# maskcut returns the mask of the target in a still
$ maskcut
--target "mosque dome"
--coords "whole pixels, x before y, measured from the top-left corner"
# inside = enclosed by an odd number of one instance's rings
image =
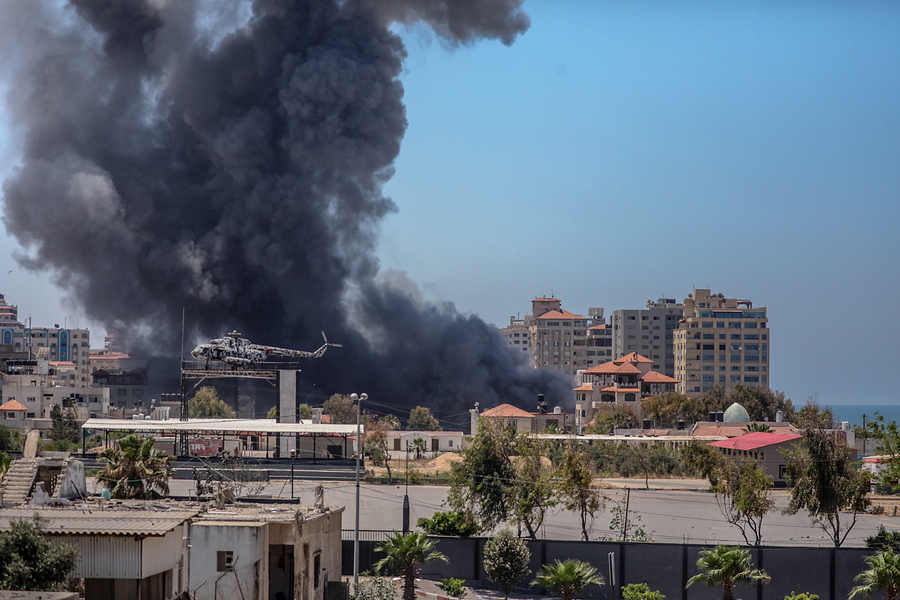
[[[746,409],[741,404],[734,402],[724,413],[724,422],[729,422],[746,423],[750,422],[750,416]]]

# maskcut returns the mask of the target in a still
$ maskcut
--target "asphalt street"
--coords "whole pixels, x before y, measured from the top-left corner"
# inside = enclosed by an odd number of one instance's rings
[[[618,533],[609,530],[613,507],[624,502],[628,493],[629,521],[640,525],[653,542],[713,544],[722,543],[744,543],[739,530],[725,521],[719,509],[714,495],[706,491],[706,484],[701,480],[649,480],[650,490],[645,489],[644,480],[603,480],[606,485],[629,486],[604,489],[605,508],[596,518],[590,533],[591,539],[606,537],[618,538]],[[787,491],[775,491],[776,509],[764,518],[763,541],[764,545],[831,546],[831,541],[817,525],[813,525],[804,511],[794,516],[780,513],[787,505],[789,497]],[[360,488],[360,530],[389,530],[401,528],[403,499],[406,489],[403,485],[385,485],[363,484]],[[436,511],[443,510],[448,488],[443,486],[410,486],[408,490],[410,505],[410,522],[414,525],[419,517],[431,517]],[[548,510],[541,536],[550,539],[581,539],[580,520],[578,516],[557,506]],[[351,482],[324,482],[326,505],[344,505],[343,530],[354,529],[355,483]],[[890,530],[900,528],[900,517],[867,514],[858,516],[858,521],[845,542],[846,546],[863,547],[865,537],[873,535],[881,524]],[[316,482],[295,481],[294,493],[304,503],[313,503]],[[260,494],[291,498],[290,480],[269,483]],[[190,495],[194,490],[194,481],[171,480],[172,495]]]

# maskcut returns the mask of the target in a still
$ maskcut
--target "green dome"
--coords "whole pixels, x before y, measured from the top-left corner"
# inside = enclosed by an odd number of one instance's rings
[[[746,423],[750,422],[750,417],[746,409],[738,403],[733,403],[724,413],[724,422],[737,422]]]

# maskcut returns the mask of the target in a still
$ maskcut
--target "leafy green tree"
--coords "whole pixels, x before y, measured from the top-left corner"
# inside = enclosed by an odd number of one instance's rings
[[[798,411],[795,422],[803,429],[828,429],[832,428],[834,420],[833,412],[827,407],[822,408],[814,398],[809,398],[803,408]]]
[[[686,589],[699,582],[706,583],[708,587],[723,586],[723,600],[733,600],[734,589],[735,585],[745,585],[760,582],[767,583],[771,579],[765,571],[758,569],[753,569],[749,550],[721,545],[713,549],[701,551],[696,566],[702,572],[687,580]]]
[[[858,596],[870,596],[877,591],[884,592],[888,600],[896,600],[900,589],[900,554],[895,554],[892,549],[883,550],[872,556],[865,557],[865,561],[869,568],[856,576],[855,581],[859,581],[863,584],[853,588],[849,596],[851,600]]]
[[[357,421],[357,408],[348,395],[334,394],[323,403],[323,414],[330,415],[332,424],[355,424]]]
[[[297,417],[301,420],[308,420],[312,418],[312,410],[309,404],[303,403],[298,405],[297,410]],[[277,418],[278,414],[278,406],[273,406],[268,410],[266,418],[271,419]]]
[[[171,458],[153,448],[155,439],[151,437],[144,438],[136,434],[130,434],[117,441],[117,448],[108,448],[99,455],[99,459],[106,463],[103,469],[98,473],[97,478],[110,486],[111,497],[122,499],[136,498],[143,499],[154,499],[164,497],[169,493],[168,480],[171,474],[171,469],[168,464]]]
[[[442,430],[439,420],[432,415],[428,407],[417,406],[411,410],[407,426],[407,430],[414,431],[438,431]]]
[[[219,398],[216,389],[210,386],[204,386],[199,389],[192,398],[188,400],[187,404],[188,418],[235,418],[235,413],[228,404]]]
[[[880,464],[880,471],[873,477],[880,487],[889,488],[895,491],[900,489],[900,482],[898,478],[900,474],[900,429],[895,421],[888,422],[883,416],[876,412],[873,419],[867,423],[867,427],[864,434],[875,440],[875,446],[879,454],[888,458]]]
[[[499,586],[507,600],[515,585],[530,573],[528,566],[531,558],[531,553],[526,543],[507,529],[503,529],[485,543],[483,565],[488,578]]]
[[[365,454],[373,459],[376,464],[383,464],[387,470],[388,482],[392,485],[394,481],[390,464],[390,455],[388,446],[389,432],[399,429],[399,422],[393,414],[375,418],[367,414],[367,420],[363,437],[364,449]]]
[[[51,427],[48,433],[48,437],[55,442],[65,442],[72,444],[79,441],[80,429],[73,409],[69,407],[64,408],[59,405],[53,405],[50,412],[51,420]]]
[[[611,518],[609,526],[609,531],[613,533],[618,532],[618,535],[610,535],[599,538],[604,541],[616,541],[653,542],[651,535],[645,531],[641,517],[633,508],[629,511],[626,510],[626,500],[622,499],[621,501],[614,503],[610,511]]]
[[[501,523],[507,520],[512,513],[512,502],[509,495],[509,487],[515,476],[515,471],[509,457],[512,453],[514,433],[490,419],[480,419],[478,433],[473,437],[471,445],[462,452],[463,460],[451,465],[450,488],[447,501],[449,506],[455,510],[464,512],[468,515],[478,515],[478,520],[483,530],[491,530]]]
[[[429,539],[424,532],[411,532],[405,535],[395,531],[376,549],[385,553],[385,557],[378,561],[375,566],[376,572],[387,571],[400,576],[403,580],[403,600],[415,600],[416,576],[421,564],[431,560],[447,561],[446,556],[435,550],[435,542]]]
[[[0,451],[5,452],[14,452],[21,451],[23,443],[21,432],[16,429],[12,429],[5,425],[0,424]]]
[[[567,448],[559,469],[559,477],[557,481],[557,495],[560,501],[566,509],[577,513],[580,518],[583,541],[589,541],[589,533],[596,515],[601,509],[603,505],[601,492],[593,485],[594,474],[592,461],[589,456],[579,450],[575,444],[570,444]]]
[[[765,516],[773,509],[775,502],[771,495],[772,480],[756,462],[747,460],[739,462],[728,460],[719,466],[717,482],[713,487],[720,510],[727,521],[739,529],[747,544],[760,545],[762,537],[762,523]]]
[[[68,576],[74,568],[78,555],[77,551],[72,545],[50,540],[43,532],[47,521],[37,516],[31,520],[13,519],[9,531],[0,532],[0,589],[7,590],[48,591],[59,591],[65,589]]]
[[[756,432],[767,433],[771,433],[772,430],[769,424],[765,422],[749,422],[742,430],[743,433],[752,433]]]
[[[667,393],[651,396],[641,401],[641,410],[643,415],[653,421],[657,426],[666,427],[675,427],[678,420],[683,420],[687,423],[691,423],[704,420],[707,416],[704,411],[705,407],[699,399],[686,397],[686,395],[674,392]]]
[[[2,477],[8,470],[11,464],[11,457],[4,452],[0,451],[0,477]]]
[[[555,485],[552,471],[544,461],[546,446],[541,440],[526,436],[519,436],[515,444],[516,456],[513,466],[514,478],[508,484],[511,497],[514,518],[525,527],[531,539],[537,539],[537,535],[548,509],[555,505]]]
[[[883,525],[880,524],[875,535],[866,538],[865,543],[866,547],[881,550],[885,550],[890,549],[900,553],[900,531],[887,531]]]
[[[562,600],[572,600],[585,586],[594,584],[599,585],[604,584],[604,579],[597,569],[588,563],[572,559],[564,561],[556,560],[554,564],[543,565],[540,571],[532,583],[552,591],[559,595]]]
[[[852,463],[855,459],[855,451],[847,446],[844,441],[819,429],[809,429],[803,436],[800,447],[788,453],[788,477],[792,487],[790,501],[785,514],[795,514],[802,509],[807,509],[809,516],[826,532],[836,547],[840,547],[856,523],[858,514],[864,511],[870,504],[867,494],[869,487],[869,477],[867,473],[853,467]],[[841,513],[850,513],[849,524],[844,521]]]
[[[646,583],[634,583],[623,586],[621,590],[622,600],[665,600],[666,596],[658,591],[651,590]]]
[[[682,458],[686,469],[693,474],[697,476],[709,479],[712,485],[716,484],[718,470],[725,458],[719,450],[710,446],[706,443],[695,441],[684,447],[681,451]]]
[[[784,393],[766,388],[753,387],[743,384],[738,384],[726,395],[725,404],[729,406],[736,402],[740,404],[748,411],[751,421],[766,421],[775,422],[778,410],[782,411],[785,421],[793,422],[795,418],[795,408],[791,400],[786,398]]]
[[[480,531],[479,525],[465,513],[456,511],[447,511],[443,512],[436,512],[431,518],[423,517],[418,519],[417,526],[425,531],[428,535],[436,535],[466,537],[470,537],[476,534]]]
[[[634,425],[637,421],[637,413],[629,407],[624,407],[616,405],[610,406],[601,406],[597,408],[592,423],[584,428],[584,433],[605,435],[612,434],[616,428],[626,428],[629,424]]]

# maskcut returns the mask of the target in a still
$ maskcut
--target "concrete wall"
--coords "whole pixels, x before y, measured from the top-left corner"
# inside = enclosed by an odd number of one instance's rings
[[[256,522],[198,521],[191,526],[190,588],[197,600],[211,600],[242,597],[246,600],[262,600],[266,597],[262,589],[268,580],[268,539],[266,523]],[[232,552],[233,570],[220,570],[220,552]]]
[[[630,583],[644,583],[666,595],[668,600],[716,600],[721,597],[721,588],[708,588],[702,583],[685,590],[686,581],[699,572],[695,565],[701,551],[712,547],[695,545],[594,542],[540,540],[527,542],[532,553],[531,573],[518,588],[525,589],[542,564],[573,558],[586,561],[598,568],[606,581],[604,585],[587,587],[579,597],[609,599],[618,598],[621,586]],[[791,592],[808,592],[818,594],[821,600],[844,600],[855,584],[853,580],[865,567],[864,558],[874,552],[860,548],[833,548],[763,547],[751,550],[754,566],[765,569],[772,578],[771,583],[761,586],[739,587],[736,592],[737,597],[759,600],[781,600]],[[488,578],[482,567],[484,538],[449,538],[434,536],[438,550],[448,556],[449,562],[431,561],[422,566],[422,576],[433,579],[456,577],[482,587],[497,588]],[[360,572],[366,572],[383,555],[375,550],[380,541],[360,541]],[[352,575],[353,540],[344,540],[344,575]],[[609,553],[614,555],[615,591],[610,584]]]

